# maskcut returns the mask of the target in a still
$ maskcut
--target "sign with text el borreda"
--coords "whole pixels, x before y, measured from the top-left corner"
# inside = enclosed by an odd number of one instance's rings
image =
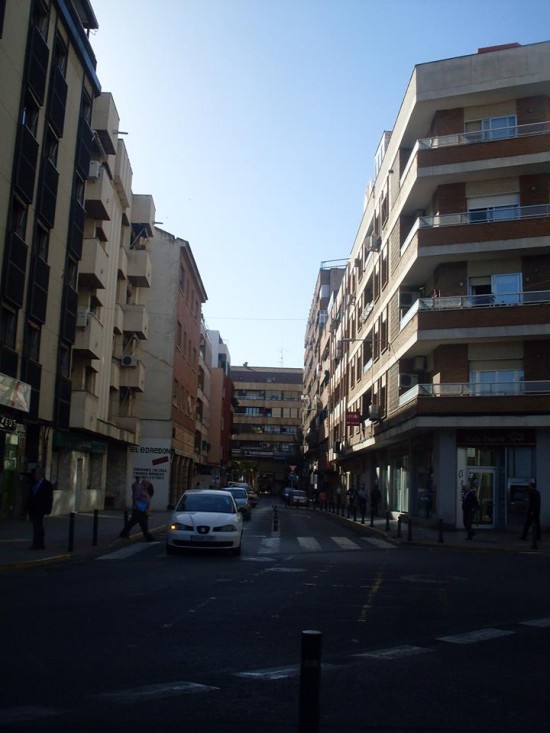
[[[144,439],[143,443],[137,446],[128,447],[131,472],[130,483],[132,484],[137,479],[146,478],[152,482],[155,490],[154,503],[160,505],[168,501],[170,485],[171,461],[171,448],[169,440],[155,439]]]

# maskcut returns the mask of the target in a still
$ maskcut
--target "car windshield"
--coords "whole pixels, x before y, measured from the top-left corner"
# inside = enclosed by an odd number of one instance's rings
[[[242,488],[234,487],[228,487],[226,490],[230,493],[231,493],[234,498],[247,498],[247,493],[246,489]]]
[[[234,513],[234,504],[230,497],[219,495],[210,495],[198,493],[185,493],[181,498],[176,508],[177,511],[187,511],[191,512],[195,511],[225,513]]]

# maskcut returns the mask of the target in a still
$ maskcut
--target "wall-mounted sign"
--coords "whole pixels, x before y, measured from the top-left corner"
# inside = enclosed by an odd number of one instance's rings
[[[361,413],[358,411],[347,411],[346,414],[346,425],[354,427],[361,425]]]

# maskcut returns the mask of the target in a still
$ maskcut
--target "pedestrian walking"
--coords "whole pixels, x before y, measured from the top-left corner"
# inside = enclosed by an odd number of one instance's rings
[[[148,513],[154,490],[152,482],[147,479],[136,480],[132,487],[132,513],[130,519],[118,537],[128,539],[132,527],[139,524],[145,540],[149,542],[154,540],[154,536],[149,532],[148,525]]]
[[[540,542],[541,536],[540,520],[541,502],[541,496],[533,480],[529,484],[528,503],[527,512],[523,529],[520,539],[525,540],[531,525],[534,525],[536,539]]]
[[[36,550],[45,549],[45,533],[43,520],[45,516],[50,514],[53,506],[53,485],[45,478],[44,469],[40,466],[36,466],[32,472],[32,479],[26,505],[26,511],[33,526],[33,537],[32,544],[30,549]]]
[[[371,512],[373,517],[376,517],[378,514],[378,510],[381,499],[381,492],[376,483],[371,490],[370,494],[371,504]]]
[[[347,503],[348,509],[347,513],[348,519],[351,514],[355,514],[356,508],[356,501],[357,493],[352,486],[347,492]]]
[[[475,489],[472,484],[463,496],[462,504],[463,518],[463,524],[467,532],[467,539],[472,539],[475,534],[472,527],[475,513],[479,506],[479,503]]]

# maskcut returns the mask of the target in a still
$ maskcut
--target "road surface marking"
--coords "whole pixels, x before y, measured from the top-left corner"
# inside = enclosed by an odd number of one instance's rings
[[[93,697],[109,700],[132,703],[137,699],[144,700],[169,697],[185,693],[195,693],[206,692],[219,689],[220,688],[184,681],[175,681],[177,682],[164,683],[140,687],[138,688],[95,694]]]
[[[8,709],[0,711],[0,725],[14,724],[58,715],[58,712],[52,709],[37,705],[26,706]]]
[[[156,542],[157,543],[135,543],[105,555],[98,556],[95,560],[114,560],[125,559],[149,548],[153,545],[157,545],[160,543]]]
[[[550,626],[550,618],[543,618],[541,619],[536,619],[528,621],[520,622],[524,625],[538,627],[542,628]]]
[[[321,547],[320,543],[313,537],[297,537],[298,542],[302,548],[307,551],[320,551]]]
[[[278,551],[280,544],[280,537],[263,538],[257,553],[262,554],[267,554]]]
[[[397,546],[391,543],[381,539],[375,538],[364,538],[366,542],[375,546],[382,549],[397,549]]]
[[[441,641],[458,644],[470,644],[510,635],[514,634],[516,632],[492,628],[487,628],[464,633],[442,637],[438,637],[438,640]]]
[[[341,549],[348,550],[356,550],[360,549],[358,544],[347,537],[333,537],[331,538]]]
[[[411,645],[403,645],[395,647],[351,655],[355,657],[364,657],[382,659],[393,659],[407,656],[411,656],[431,652],[434,650],[428,648]]]

